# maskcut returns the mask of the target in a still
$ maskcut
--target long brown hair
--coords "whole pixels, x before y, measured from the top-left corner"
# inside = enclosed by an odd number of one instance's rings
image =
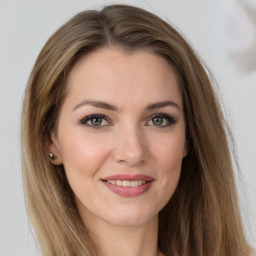
[[[115,47],[127,53],[145,49],[149,50],[167,59],[171,66],[178,76],[183,98],[189,153],[183,161],[180,180],[175,193],[159,215],[159,237],[158,242],[160,250],[167,256],[206,256],[248,255],[248,248],[242,227],[235,184],[228,138],[229,134],[222,112],[213,88],[209,73],[190,46],[173,27],[158,17],[144,10],[135,7],[123,5],[112,5],[104,8],[100,11],[85,11],[78,14],[60,28],[47,42],[38,56],[30,77],[25,94],[23,108],[21,130],[22,152],[22,165],[25,194],[28,211],[44,256],[60,255],[95,255],[94,247],[81,220],[75,204],[72,191],[68,184],[63,167],[50,164],[46,144],[51,132],[56,126],[59,111],[66,94],[66,82],[70,71],[75,63],[84,55],[99,48],[108,47]]]

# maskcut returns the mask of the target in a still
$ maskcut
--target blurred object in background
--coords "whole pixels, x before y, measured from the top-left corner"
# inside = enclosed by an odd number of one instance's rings
[[[220,10],[219,23],[220,39],[229,57],[234,63],[238,69],[244,72],[248,72],[256,70],[256,0],[241,0],[239,1],[230,1],[222,5]]]
[[[240,2],[246,6],[248,8],[255,11],[256,13],[256,0],[240,0]]]

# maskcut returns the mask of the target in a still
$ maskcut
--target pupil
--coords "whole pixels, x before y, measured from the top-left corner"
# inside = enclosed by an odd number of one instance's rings
[[[102,118],[93,118],[92,121],[91,121],[93,125],[99,126],[102,122]]]
[[[158,125],[158,126],[163,124],[163,119],[159,117],[157,117],[153,119],[153,123],[156,125]]]

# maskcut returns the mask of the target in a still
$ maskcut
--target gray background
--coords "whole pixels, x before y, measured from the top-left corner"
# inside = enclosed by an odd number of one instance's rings
[[[242,59],[236,51],[244,47],[243,43],[247,35],[239,37],[243,40],[235,46],[230,45],[230,37],[239,35],[239,29],[232,32],[229,36],[225,36],[225,27],[231,26],[227,20],[228,14],[227,10],[239,9],[240,5],[238,1],[226,0],[224,5],[222,0],[177,0],[97,1],[82,1],[78,0],[68,1],[41,1],[37,0],[27,1],[0,0],[0,208],[0,256],[22,256],[37,255],[36,243],[25,210],[20,167],[19,128],[20,115],[23,92],[30,72],[34,62],[41,48],[52,33],[69,18],[76,13],[85,9],[97,8],[107,3],[123,3],[134,4],[155,13],[174,24],[183,33],[210,68],[217,79],[235,138],[243,180],[243,188],[239,190],[243,213],[245,226],[250,243],[256,248],[256,177],[255,159],[256,131],[256,69],[252,64],[249,72],[238,62]],[[237,15],[238,26],[246,26],[246,22],[240,21]],[[256,59],[256,52],[252,50],[249,55]],[[252,34],[255,37],[256,23]],[[254,2],[242,0],[240,2]]]

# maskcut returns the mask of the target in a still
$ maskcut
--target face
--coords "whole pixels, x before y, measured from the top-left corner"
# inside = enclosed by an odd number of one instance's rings
[[[56,133],[52,133],[52,140],[49,150],[58,157],[52,163],[64,165],[68,181],[74,193],[79,212],[83,220],[87,222],[99,221],[114,225],[127,226],[136,226],[143,225],[156,218],[159,212],[166,204],[173,194],[179,179],[183,157],[186,155],[185,126],[182,104],[182,98],[176,76],[172,69],[165,59],[153,53],[143,51],[139,51],[129,55],[117,49],[101,49],[85,56],[72,68],[68,81],[68,91],[67,96],[60,111]]]

